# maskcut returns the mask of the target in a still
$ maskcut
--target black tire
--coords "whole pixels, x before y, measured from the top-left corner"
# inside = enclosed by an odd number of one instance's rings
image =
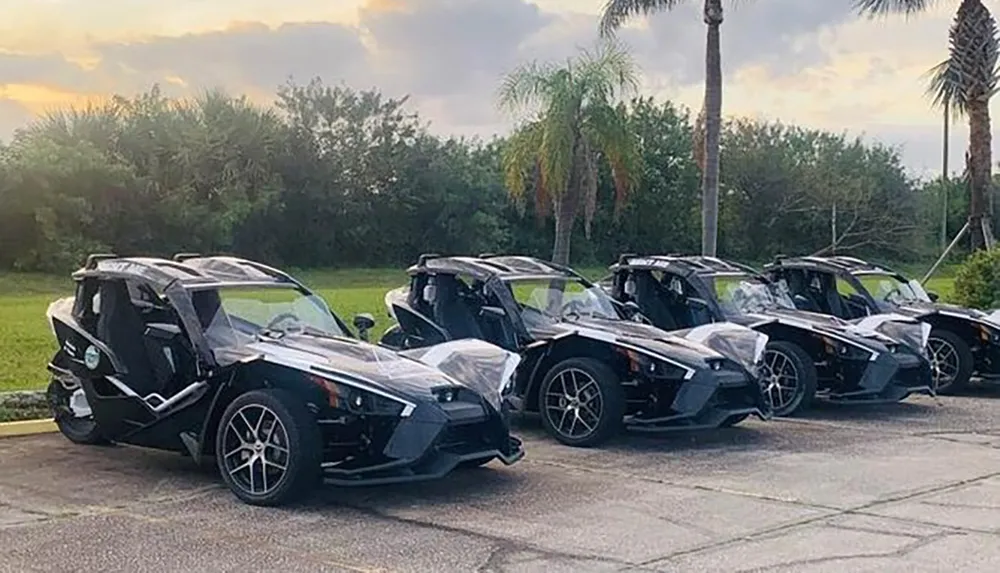
[[[764,391],[765,398],[771,402],[774,416],[781,417],[794,415],[809,408],[816,393],[818,375],[813,359],[798,345],[789,341],[779,340],[774,340],[767,343],[764,354],[765,368],[765,375],[769,377],[762,382],[766,385]],[[792,396],[786,400],[780,400],[776,406],[773,399],[776,389],[768,391],[771,380],[769,370],[773,367],[784,368],[792,368],[796,377],[795,387]]]
[[[216,461],[224,482],[237,497],[247,504],[262,506],[276,506],[290,502],[311,492],[318,484],[321,470],[322,446],[320,430],[304,403],[291,393],[283,390],[266,389],[246,392],[231,402],[221,417],[216,437]],[[283,466],[283,470],[272,485],[267,484],[266,468],[276,469]],[[263,423],[253,417],[254,412],[260,412]],[[263,488],[257,489],[256,477],[262,481]],[[278,422],[269,422],[274,417]],[[256,424],[256,430],[249,425]]]
[[[741,414],[737,415],[731,416],[721,423],[720,427],[727,428],[735,426],[741,423],[747,419],[750,414]]]
[[[477,468],[485,465],[494,460],[495,456],[486,457],[477,459],[467,460],[459,463],[458,467],[462,469],[468,469]]]
[[[57,380],[53,378],[47,389],[47,400],[55,422],[61,433],[72,442],[81,445],[102,445],[110,443],[104,436],[96,421],[91,418],[79,418],[74,415],[69,405],[69,399],[72,393],[68,390]]]
[[[590,358],[571,358],[558,363],[546,374],[539,389],[538,403],[543,425],[550,434],[563,444],[576,447],[590,447],[601,443],[617,434],[621,429],[626,406],[625,394],[619,378],[608,365]],[[546,398],[552,393],[573,391],[561,385],[583,378],[582,374],[591,380],[577,382],[576,401],[582,393],[590,406],[594,405],[595,395],[600,401],[600,411],[596,412],[584,405],[574,405],[570,399],[560,403],[558,399],[549,405]],[[576,422],[585,423],[579,413],[582,408],[592,421],[596,417],[593,428],[583,433],[577,434],[573,432]],[[559,420],[552,419],[557,408],[561,408],[564,416]],[[568,412],[572,412],[576,420],[564,420]],[[565,424],[571,424],[573,428],[567,428]],[[560,388],[554,388],[558,381]]]
[[[935,328],[930,334],[928,341],[928,349],[931,354],[933,371],[932,375],[936,393],[944,395],[955,394],[964,390],[967,386],[971,377],[974,359],[969,345],[959,336],[953,332]],[[934,358],[937,351],[935,348],[950,347],[958,359],[956,364],[957,368],[956,374],[950,382],[940,385]]]

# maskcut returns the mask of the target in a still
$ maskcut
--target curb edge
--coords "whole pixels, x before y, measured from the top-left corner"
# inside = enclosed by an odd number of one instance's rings
[[[44,419],[26,420],[0,423],[0,439],[14,437],[25,436],[46,433],[57,432],[58,428],[53,419]]]

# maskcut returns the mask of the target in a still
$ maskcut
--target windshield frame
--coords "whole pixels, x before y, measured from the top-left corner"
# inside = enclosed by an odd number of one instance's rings
[[[703,281],[704,287],[723,316],[738,316],[775,310],[796,310],[794,302],[788,292],[781,292],[778,283],[770,280],[763,276],[749,271],[719,271],[721,272],[705,273],[700,275]],[[769,299],[775,303],[765,308],[754,310],[745,309],[735,305],[732,301],[723,300],[717,288],[716,280],[720,278],[731,279],[740,283],[747,282],[763,288],[767,293]]]
[[[903,306],[915,303],[928,303],[932,302],[924,287],[916,279],[909,279],[892,271],[882,270],[860,270],[853,271],[849,274],[861,287],[870,299],[879,305]],[[869,278],[886,279],[890,280],[898,287],[894,290],[902,295],[902,300],[894,301],[878,296],[878,292],[873,292],[863,279],[871,279]],[[913,296],[907,296],[900,286],[905,287],[911,291]]]
[[[594,318],[600,320],[624,320],[619,303],[599,285],[594,283],[579,275],[545,274],[526,274],[501,277],[500,281],[504,286],[520,320],[529,331],[528,323],[524,321],[524,315],[527,308],[537,311],[537,315],[547,318],[553,323],[557,323],[572,319],[574,315],[570,313],[564,313],[559,317],[531,306],[520,303],[514,291],[514,285],[518,283],[527,283],[562,282],[564,288],[559,292],[566,293],[565,287],[571,283],[582,287],[584,292],[593,294],[596,299],[606,304],[610,314],[576,314],[580,318]],[[550,287],[549,291],[557,291]]]
[[[203,291],[213,291],[221,298],[227,293],[242,291],[279,290],[295,292],[305,299],[321,313],[329,316],[340,332],[331,332],[326,330],[308,329],[311,325],[303,323],[308,328],[270,331],[277,337],[292,333],[313,333],[325,337],[354,339],[354,335],[321,295],[299,284],[289,283],[234,281],[197,285],[187,288],[190,294]],[[203,325],[201,330],[210,349],[215,350],[221,346],[211,341],[210,330],[221,315],[228,328],[241,334],[258,338],[269,333],[266,325],[258,325],[247,318],[235,315],[220,306],[208,325]],[[247,332],[255,328],[260,328],[254,335]],[[251,326],[248,328],[239,328],[237,324]],[[192,297],[192,306],[194,311],[194,301]]]

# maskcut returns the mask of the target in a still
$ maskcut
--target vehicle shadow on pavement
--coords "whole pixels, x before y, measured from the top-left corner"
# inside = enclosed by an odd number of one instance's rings
[[[512,431],[523,437],[530,438],[532,442],[544,442],[552,446],[577,451],[623,451],[635,450],[638,454],[643,450],[654,449],[663,452],[690,450],[721,449],[743,449],[751,447],[766,447],[773,445],[776,437],[771,429],[767,427],[768,423],[752,419],[730,428],[725,428],[670,432],[657,434],[633,431],[625,431],[594,449],[578,449],[560,444],[543,429],[539,416],[522,416],[512,423]]]
[[[1000,399],[1000,382],[996,381],[987,382],[973,381],[966,389],[956,396],[982,399]]]
[[[933,398],[928,398],[921,403],[903,401],[898,403],[882,404],[840,404],[821,401],[815,402],[810,409],[787,419],[792,420],[842,421],[862,421],[879,420],[884,422],[897,421],[902,422],[933,416],[941,407],[941,403]]]

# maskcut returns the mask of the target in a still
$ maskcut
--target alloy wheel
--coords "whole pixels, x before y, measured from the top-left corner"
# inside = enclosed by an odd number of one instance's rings
[[[567,438],[578,439],[592,434],[598,427],[604,408],[603,398],[597,381],[585,371],[579,369],[572,368],[561,371],[549,384],[545,398],[546,413],[556,431]]]
[[[958,353],[954,346],[947,341],[940,338],[931,337],[928,342],[929,355],[931,362],[934,389],[937,390],[952,384],[960,371],[960,358]]]
[[[784,409],[794,401],[800,385],[799,374],[790,357],[779,351],[770,349],[765,351],[762,383],[764,391],[774,410],[778,411]]]
[[[224,467],[236,485],[249,494],[256,496],[264,496],[275,490],[286,476],[289,463],[289,442],[287,430],[275,412],[268,407],[258,404],[249,404],[239,409],[230,419],[225,430],[224,441]]]

